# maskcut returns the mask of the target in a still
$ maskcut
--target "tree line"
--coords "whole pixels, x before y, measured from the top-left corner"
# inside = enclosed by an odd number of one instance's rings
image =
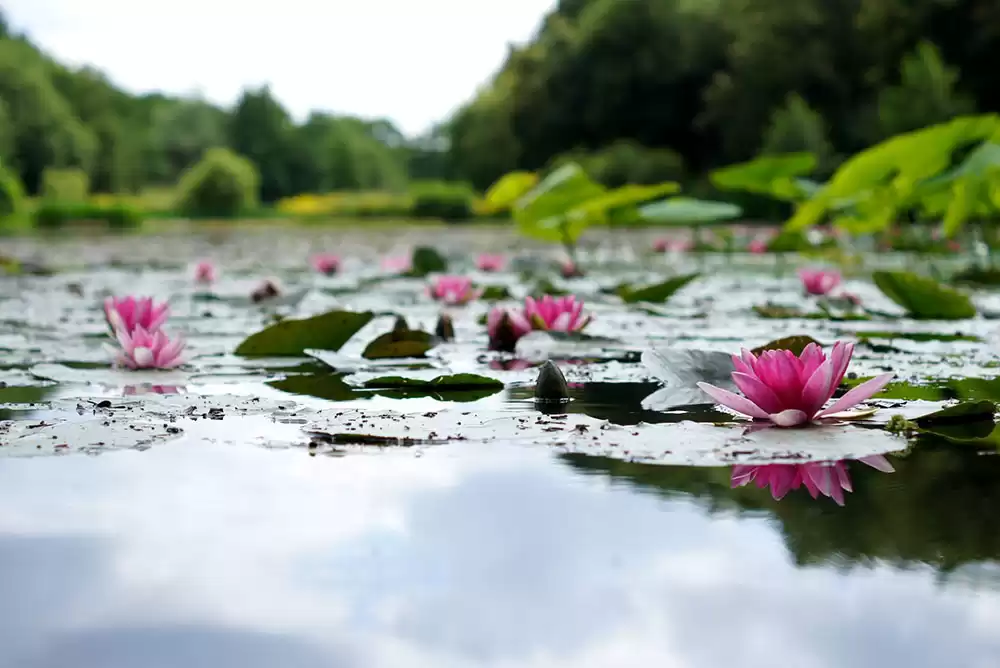
[[[975,111],[1000,110],[1000,89],[994,85],[992,66],[1000,57],[1000,4],[992,0],[664,0],[560,0],[530,43],[513,48],[493,79],[454,115],[421,137],[406,137],[390,122],[316,112],[298,124],[266,87],[245,91],[233,108],[225,109],[201,99],[154,94],[130,95],[93,68],[72,69],[59,64],[0,20],[0,159],[33,195],[42,190],[46,168],[76,168],[87,175],[91,192],[137,192],[150,186],[172,186],[210,149],[223,146],[251,161],[258,171],[259,199],[268,204],[288,195],[346,190],[405,190],[413,180],[463,180],[482,190],[507,171],[545,169],[572,158],[604,184],[694,181],[711,168],[768,153],[807,150],[819,157],[821,176],[830,173],[843,158],[888,136]]]

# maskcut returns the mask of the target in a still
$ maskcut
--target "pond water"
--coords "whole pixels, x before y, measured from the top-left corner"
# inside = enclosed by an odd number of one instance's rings
[[[983,318],[958,322],[910,321],[865,278],[874,265],[945,275],[963,260],[868,255],[845,286],[879,316],[865,321],[760,317],[752,308],[769,302],[816,312],[815,303],[801,294],[793,260],[761,256],[653,256],[645,233],[599,237],[581,255],[589,276],[566,281],[546,268],[546,251],[498,230],[341,231],[255,227],[158,236],[30,238],[4,241],[3,253],[56,268],[52,275],[0,277],[0,613],[0,666],[36,668],[423,666],[773,666],[996,666],[1000,657],[1000,465],[992,423],[949,425],[906,439],[881,429],[892,414],[919,417],[955,399],[993,400],[1000,396],[996,321]],[[863,378],[891,369],[899,381],[871,403],[881,411],[862,422],[800,430],[748,430],[705,402],[658,411],[643,403],[661,384],[639,361],[643,349],[736,351],[789,335],[859,342],[850,370]],[[523,339],[516,356],[487,352],[482,302],[449,309],[458,336],[420,359],[366,361],[359,353],[401,313],[412,327],[432,331],[441,309],[425,295],[426,279],[383,277],[378,258],[433,244],[452,261],[451,269],[522,296],[541,278],[582,297],[595,318],[584,340]],[[169,330],[186,334],[188,364],[170,373],[111,370],[101,301],[108,295],[147,294],[171,300]],[[333,309],[372,310],[380,314],[339,351],[298,358],[243,359],[232,353],[241,340],[279,316],[304,317]],[[811,463],[846,475],[841,505],[827,492],[793,488],[779,500],[755,483],[734,487],[748,466]],[[439,393],[364,388],[364,381],[387,374],[421,379],[466,371],[500,379],[505,388]],[[609,289],[623,282],[643,284],[695,270],[702,275],[661,306],[624,305]],[[570,385],[571,403],[554,407],[533,402],[538,362],[556,358]],[[489,275],[471,269],[475,253],[500,249],[520,259],[512,271]],[[339,276],[320,276],[308,269],[308,255],[324,249],[347,258]],[[222,275],[209,291],[191,283],[191,262],[211,256]],[[248,293],[268,275],[284,285],[284,297],[254,305]],[[982,311],[1000,311],[995,294],[973,293]]]

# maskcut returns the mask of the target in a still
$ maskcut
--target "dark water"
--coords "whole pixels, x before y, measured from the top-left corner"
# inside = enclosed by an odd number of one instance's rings
[[[568,417],[541,414],[531,402],[534,369],[492,368],[482,357],[482,336],[472,311],[458,317],[459,343],[429,361],[433,372],[471,368],[505,380],[504,393],[465,401],[358,394],[355,380],[386,372],[366,367],[337,375],[317,360],[247,361],[228,354],[238,340],[264,323],[268,313],[238,301],[241,289],[277,263],[288,286],[312,290],[292,314],[379,302],[417,321],[432,321],[438,311],[420,298],[420,282],[332,297],[338,279],[318,280],[296,267],[313,238],[282,235],[283,253],[251,234],[209,244],[201,238],[169,240],[176,267],[108,269],[108,256],[132,250],[139,266],[154,253],[143,240],[64,241],[49,254],[67,268],[53,277],[0,279],[0,344],[8,361],[0,371],[0,419],[9,421],[0,459],[0,666],[33,668],[490,666],[539,668],[647,666],[990,667],[1000,664],[1000,459],[982,444],[898,440],[872,427],[796,434],[793,441],[747,437],[756,454],[744,454],[709,406],[665,414],[641,408],[642,399],[658,387],[628,351],[601,361],[563,367],[574,386]],[[737,346],[801,331],[830,339],[850,323],[761,321],[748,312],[751,305],[785,293],[794,302],[794,276],[766,265],[746,280],[719,270],[672,302],[667,316],[650,316],[593,296],[596,335],[617,335],[633,345]],[[154,376],[155,388],[108,369],[100,354],[100,296],[124,288],[172,297],[176,321],[192,340],[192,360],[179,379]],[[859,373],[890,363],[906,378],[995,377],[991,322],[959,323],[978,343],[893,340],[894,351],[861,351]],[[732,489],[733,465],[842,460],[851,484],[843,505],[799,487],[778,500],[753,484]],[[309,430],[341,431],[365,419],[365,433],[423,432],[449,424],[463,440],[393,449],[310,442]],[[190,295],[183,262],[209,250],[238,270],[215,290],[222,300],[204,301]],[[607,275],[678,270],[658,260],[611,260]],[[858,327],[955,333],[956,324],[895,321]],[[604,422],[611,426],[592,443],[565,434]],[[892,473],[855,460],[881,454]],[[82,283],[85,298],[66,298],[67,282]],[[41,251],[39,242],[22,241],[17,252]],[[484,250],[496,241],[473,236]]]

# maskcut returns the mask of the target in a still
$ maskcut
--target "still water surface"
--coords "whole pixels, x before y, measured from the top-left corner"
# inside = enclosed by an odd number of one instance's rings
[[[384,300],[418,322],[437,313],[405,285],[395,293],[339,293],[293,266],[303,254],[274,253],[253,234],[209,243],[202,238],[174,239],[176,266],[157,270],[108,268],[108,254],[134,247],[137,265],[150,254],[141,240],[63,241],[48,256],[69,269],[53,277],[2,279],[0,344],[7,350],[0,418],[24,424],[122,422],[106,447],[54,449],[8,443],[0,462],[0,666],[32,668],[243,667],[607,667],[640,666],[951,667],[992,668],[1000,663],[1000,457],[934,442],[885,447],[891,473],[852,460],[846,464],[851,484],[844,506],[797,488],[779,500],[754,485],[731,489],[732,467],[634,463],[622,454],[551,447],[531,438],[474,439],[406,448],[311,448],[302,428],[335,410],[422,412],[449,408],[436,398],[348,397],[316,360],[251,363],[228,355],[235,341],[261,325],[266,315],[235,298],[272,257],[288,264],[282,279],[312,289],[295,314]],[[164,414],[122,378],[109,378],[99,357],[101,292],[130,289],[168,296],[196,354],[177,402],[194,404],[213,397],[228,413],[222,420]],[[827,336],[844,323],[762,323],[746,313],[749,305],[794,290],[794,276],[768,268],[753,280],[714,275],[715,286],[679,296],[665,319],[605,306],[605,331],[641,331],[630,342],[763,343],[777,327]],[[657,385],[625,354],[566,373],[579,383],[570,410],[625,426],[658,421],[639,404]],[[216,288],[221,300],[201,301],[182,294],[187,262],[207,250],[245,272]],[[492,369],[509,384],[505,393],[460,404],[461,411],[536,417],[530,398],[531,372]],[[941,370],[941,343],[901,343],[889,361],[905,375]],[[990,376],[989,322],[975,321],[961,326],[983,338],[980,344],[956,344],[959,368]],[[481,335],[472,316],[459,321],[460,345],[443,364],[452,369],[477,358]],[[129,445],[122,433],[145,422],[183,427],[171,440]],[[319,378],[322,392],[291,394],[273,383],[298,377]],[[886,352],[873,351],[857,360],[862,370],[886,364]],[[315,237],[281,237],[287,248],[308,249]],[[742,299],[724,289],[744,282],[759,292]],[[84,299],[66,299],[67,282],[83,284]],[[111,417],[89,407],[105,398],[112,402]],[[706,307],[714,316],[692,320],[684,315]],[[87,373],[61,377],[52,364]],[[669,447],[674,424],[658,424]]]

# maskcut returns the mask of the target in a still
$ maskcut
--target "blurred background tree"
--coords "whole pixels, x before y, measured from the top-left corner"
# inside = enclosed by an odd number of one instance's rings
[[[994,84],[993,65],[1000,57],[1000,4],[992,0],[617,0],[560,0],[529,43],[511,47],[503,66],[459,110],[419,137],[406,137],[389,121],[315,112],[298,123],[267,87],[245,91],[233,108],[225,109],[201,99],[156,94],[130,95],[90,68],[69,68],[53,60],[0,19],[0,158],[32,197],[40,194],[46,169],[83,171],[93,193],[136,193],[150,188],[175,189],[182,175],[213,148],[227,148],[252,162],[260,176],[257,197],[265,204],[297,194],[374,190],[406,194],[413,182],[466,182],[481,191],[506,171],[544,169],[565,160],[576,159],[597,179],[608,184],[679,179],[704,184],[707,170],[767,153],[808,149],[819,156],[819,177],[829,174],[839,159],[896,133],[972,112],[1000,111],[1000,89]]]

